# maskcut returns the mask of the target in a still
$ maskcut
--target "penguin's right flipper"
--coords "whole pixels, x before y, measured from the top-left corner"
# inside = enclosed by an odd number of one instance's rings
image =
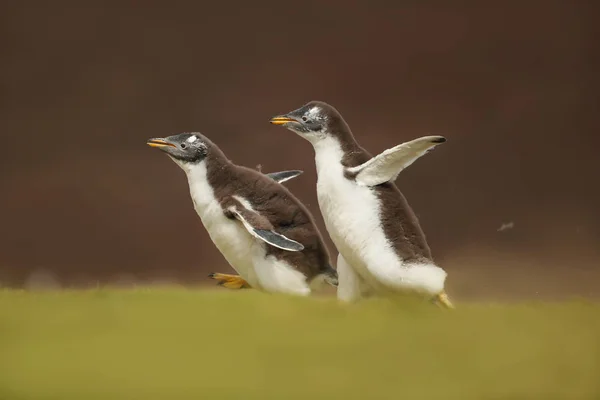
[[[231,213],[239,220],[251,235],[263,241],[272,246],[289,251],[301,251],[305,248],[302,244],[274,231],[272,225],[267,218],[252,210],[250,210],[237,206],[232,206],[227,209]]]
[[[401,171],[408,167],[418,159],[446,140],[443,136],[425,136],[396,146],[386,150],[362,164],[358,166],[346,169],[348,173],[355,175],[355,180],[359,185],[370,186],[375,186],[386,182],[395,180]]]
[[[304,172],[300,170],[292,170],[288,171],[282,171],[265,174],[269,177],[279,183],[282,183],[294,178],[302,174]]]

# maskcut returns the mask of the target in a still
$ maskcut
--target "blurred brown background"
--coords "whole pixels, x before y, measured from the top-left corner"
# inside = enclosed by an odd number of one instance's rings
[[[147,138],[197,130],[213,139],[235,163],[251,166],[261,164],[264,172],[303,168],[305,174],[287,184],[310,207],[324,230],[316,201],[313,151],[310,145],[286,130],[268,125],[269,116],[294,109],[313,99],[327,101],[342,111],[362,145],[374,153],[424,134],[443,134],[450,140],[402,174],[397,182],[418,214],[438,262],[448,270],[450,291],[459,297],[483,296],[488,298],[582,296],[598,296],[600,223],[599,144],[597,117],[598,29],[594,25],[598,7],[592,1],[444,2],[381,2],[332,1],[274,2],[79,2],[3,1],[0,5],[0,119],[3,150],[0,160],[0,285],[22,287],[49,285],[68,287],[115,283],[154,282],[203,283],[208,272],[231,270],[212,244],[193,210],[184,173],[164,155],[144,145]],[[513,228],[497,231],[504,223]]]

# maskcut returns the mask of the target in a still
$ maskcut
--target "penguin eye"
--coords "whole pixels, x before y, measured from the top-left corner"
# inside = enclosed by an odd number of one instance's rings
[[[186,147],[187,146],[183,143],[180,145],[182,149],[185,149]]]
[[[302,119],[305,123],[307,121],[307,117],[305,116],[303,116]]]

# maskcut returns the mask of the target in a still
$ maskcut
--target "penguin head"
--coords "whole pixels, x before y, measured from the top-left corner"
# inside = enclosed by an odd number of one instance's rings
[[[163,151],[178,164],[181,166],[198,164],[205,160],[209,152],[209,143],[200,133],[183,133],[163,138],[154,138],[147,141],[148,145]]]
[[[333,135],[348,131],[349,129],[339,112],[333,107],[326,103],[318,101],[311,101],[303,106],[286,114],[279,115],[272,118],[269,123],[282,126],[308,140],[314,143]]]

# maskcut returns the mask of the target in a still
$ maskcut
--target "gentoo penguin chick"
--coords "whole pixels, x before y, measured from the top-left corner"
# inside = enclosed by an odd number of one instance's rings
[[[236,165],[230,161],[216,145],[199,133],[183,133],[163,138],[150,139],[147,144],[165,152],[186,174],[195,209],[213,242],[229,263],[247,284],[259,290],[299,295],[310,295],[312,283],[324,281],[332,285],[337,285],[337,272],[330,266],[328,252],[308,210],[282,185],[275,180],[255,170]]]
[[[437,136],[422,137],[389,149],[374,157],[358,144],[349,127],[337,110],[326,103],[313,101],[296,110],[284,115],[273,117],[270,122],[287,128],[310,142],[314,148],[318,179],[317,186],[318,202],[328,231],[339,252],[337,266],[339,276],[338,299],[345,301],[351,301],[367,295],[397,292],[416,292],[428,297],[447,307],[453,307],[444,290],[446,272],[435,264],[424,234],[415,214],[394,182],[400,172],[437,145],[446,141],[445,137]]]

